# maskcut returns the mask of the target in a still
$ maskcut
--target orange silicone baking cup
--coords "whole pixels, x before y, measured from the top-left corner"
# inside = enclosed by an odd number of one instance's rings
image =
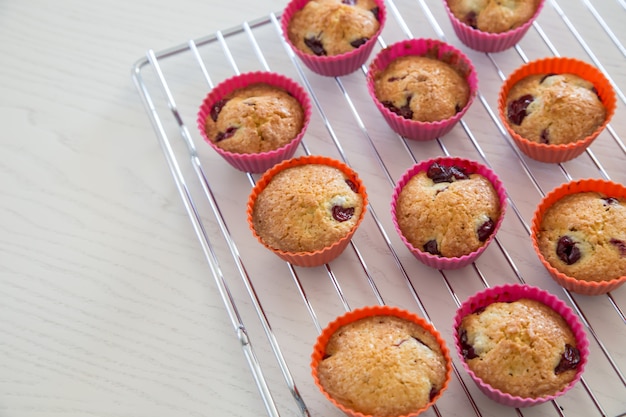
[[[348,408],[334,399],[322,386],[319,380],[318,373],[318,366],[320,362],[324,357],[327,344],[331,336],[341,327],[348,324],[363,318],[374,316],[393,316],[408,320],[417,324],[425,329],[435,337],[440,347],[446,363],[446,377],[443,385],[438,394],[431,399],[430,402],[421,408],[407,415],[396,417],[414,417],[420,414],[432,406],[442,395],[447,388],[451,379],[451,373],[452,369],[450,352],[444,340],[439,332],[428,322],[423,318],[411,312],[392,306],[368,306],[353,310],[337,318],[326,326],[318,337],[311,358],[311,369],[314,382],[321,392],[330,402],[347,415],[355,417],[373,417]]]
[[[266,171],[258,181],[252,190],[247,202],[247,219],[249,227],[256,239],[268,249],[273,252],[282,259],[294,265],[305,267],[310,267],[319,266],[328,263],[339,256],[345,249],[364,218],[368,201],[366,190],[364,185],[356,172],[347,165],[337,160],[324,156],[311,155],[307,156],[302,156],[282,161]],[[356,223],[349,233],[341,239],[333,243],[332,245],[316,251],[308,252],[289,252],[274,248],[266,244],[260,236],[256,233],[252,219],[252,215],[257,197],[277,173],[285,169],[306,164],[321,164],[337,168],[347,175],[357,188],[357,192],[363,197],[363,208],[360,216]]]
[[[605,128],[614,114],[616,107],[616,96],[610,82],[599,69],[583,61],[573,58],[551,57],[529,62],[515,70],[505,81],[500,90],[498,102],[498,108],[499,116],[508,132],[521,151],[531,158],[541,162],[552,163],[561,163],[575,158],[584,152]],[[522,137],[510,127],[506,113],[506,102],[508,94],[515,83],[528,76],[538,74],[563,74],[565,73],[573,74],[593,83],[599,97],[606,109],[606,117],[604,123],[600,126],[590,135],[578,141],[566,144],[552,145],[535,142]]]
[[[564,196],[581,192],[598,192],[606,195],[610,197],[622,198],[626,198],[626,186],[614,182],[598,179],[581,179],[583,180],[572,181],[561,185],[550,192],[541,200],[536,209],[531,224],[531,238],[534,250],[542,263],[556,282],[566,289],[576,293],[587,295],[600,295],[616,289],[626,282],[626,275],[620,277],[615,279],[602,281],[590,281],[580,280],[569,276],[563,273],[551,265],[545,258],[539,249],[537,240],[543,216],[547,209]]]

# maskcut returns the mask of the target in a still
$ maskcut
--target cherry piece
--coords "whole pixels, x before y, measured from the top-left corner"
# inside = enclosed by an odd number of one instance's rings
[[[334,219],[340,222],[343,222],[348,220],[351,219],[354,214],[355,209],[352,207],[348,207],[346,208],[336,205],[332,207],[332,215]]]
[[[227,102],[229,100],[225,99],[223,99],[218,101],[211,107],[210,114],[212,120],[216,123],[219,114]]]
[[[572,265],[580,259],[581,254],[576,242],[572,238],[568,236],[561,236],[558,241],[556,252],[558,257],[564,262],[568,265]]]
[[[477,29],[477,16],[476,12],[472,11],[470,11],[465,17],[465,23],[475,29]]]
[[[305,45],[310,48],[313,53],[318,56],[324,56],[327,54],[322,44],[321,40],[317,38],[312,37],[310,38],[305,38],[304,41]]]
[[[558,74],[553,73],[549,73],[545,75],[544,75],[539,82],[540,84],[544,82],[547,78]]]
[[[341,2],[344,4],[348,5],[353,6],[356,4],[356,0],[342,0]]]
[[[227,139],[233,136],[238,128],[230,126],[225,132],[218,132],[218,133],[215,138],[215,141],[218,142],[223,141],[221,140]]]
[[[478,356],[475,352],[473,346],[472,346],[468,343],[467,336],[467,332],[464,330],[460,330],[459,333],[460,342],[461,346],[461,351],[464,358],[470,360],[468,359],[473,359],[478,357]]]
[[[377,21],[380,21],[380,8],[377,6],[370,10],[374,15]]]
[[[541,143],[548,144],[550,143],[549,131],[547,129],[543,129],[540,135]]]
[[[352,41],[351,43],[350,41],[350,45],[354,47],[355,49],[361,46],[366,43],[369,39],[370,38],[364,37]]]
[[[601,199],[605,201],[604,202],[603,204],[606,206],[614,205],[618,204],[619,200],[617,198],[613,197],[607,197]]]
[[[580,355],[580,351],[576,348],[566,343],[565,349],[557,366],[555,367],[554,372],[557,375],[563,372],[570,370],[576,369],[579,364],[581,359]]]
[[[462,168],[454,166],[445,166],[435,162],[429,168],[426,175],[436,183],[447,182],[451,182],[456,179],[457,180],[468,179],[469,177],[466,172]]]
[[[620,253],[621,258],[622,257],[626,257],[626,243],[622,240],[614,238],[611,238],[609,242],[613,245],[616,246]]]
[[[495,227],[495,223],[490,218],[482,224],[478,229],[477,231],[478,239],[482,242],[486,241],[489,237],[494,231]]]
[[[534,101],[534,96],[527,94],[522,96],[517,99],[510,102],[507,107],[507,117],[513,124],[520,125],[527,114],[526,110],[529,105]]]
[[[429,398],[431,402],[437,395],[438,395],[439,391],[436,387],[432,386],[430,391],[429,394]]]
[[[356,185],[352,180],[348,179],[345,180],[346,183],[350,188],[353,192],[358,193],[358,189]]]
[[[383,101],[382,103],[386,108],[402,117],[406,119],[412,119],[413,115],[413,112],[408,104],[406,104],[399,108],[397,107],[392,103],[388,101]]]
[[[423,245],[423,250],[433,255],[439,256],[441,255],[438,249],[438,245],[436,240],[432,239],[427,242]]]

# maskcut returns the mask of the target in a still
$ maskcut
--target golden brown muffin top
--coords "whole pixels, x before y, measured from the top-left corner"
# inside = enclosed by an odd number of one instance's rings
[[[550,307],[538,301],[529,299],[521,299],[514,302],[497,302],[464,317],[458,329],[465,360],[476,375],[491,386],[509,394],[526,398],[536,398],[555,394],[569,384],[575,376],[580,359],[575,337],[565,319]]]
[[[291,252],[307,252],[323,249],[344,237],[354,228],[360,217],[363,209],[363,196],[358,193],[354,182],[338,168],[320,164],[306,164],[285,169],[275,175],[258,196],[253,208],[252,219],[255,230],[265,244],[273,248]]]
[[[254,153],[265,152],[280,148],[288,143],[298,135],[304,126],[304,111],[299,101],[283,89],[264,83],[257,83],[233,91],[215,104],[205,122],[205,130],[208,138],[223,150],[236,153]]]
[[[500,203],[497,193],[489,180],[480,174],[464,174],[464,178],[458,179],[453,176],[448,176],[441,179],[429,175],[429,171],[422,171],[410,179],[402,189],[398,197],[396,208],[397,221],[403,235],[415,248],[436,255],[447,257],[457,257],[471,253],[483,246],[493,232],[500,215]]]
[[[596,192],[582,192],[565,196],[547,209],[543,216],[537,237],[537,244],[544,257],[553,267],[571,277],[587,281],[598,281],[615,279],[626,275],[626,199],[607,196]]]
[[[522,137],[535,142],[550,144],[564,144],[583,139],[595,131],[606,120],[606,110],[598,96],[593,84],[573,74],[536,74],[524,78],[516,83],[509,92],[506,101],[506,111],[510,127]]]
[[[466,24],[474,28],[485,32],[496,33],[502,33],[516,28],[522,25],[532,18],[536,11],[539,4],[539,0],[447,0],[449,8],[456,17]]]
[[[464,108],[468,101],[470,91],[468,81],[449,64],[431,57],[410,55],[401,57],[394,60],[382,71],[374,75],[374,85],[376,97],[388,109],[405,118],[426,122],[443,120],[453,116]]]
[[[346,407],[364,414],[385,417],[390,417],[409,414],[427,405],[443,386],[446,376],[446,367],[445,358],[435,337],[424,328],[408,320],[393,316],[372,316],[355,321],[339,328],[331,337],[327,345],[325,358],[319,363],[318,372],[320,383],[331,397]]]
[[[304,52],[320,56],[325,55],[330,56],[337,55],[352,51],[360,46],[375,35],[380,26],[378,18],[379,8],[373,0],[311,0],[300,10],[294,14],[288,25],[288,37],[295,47]]]

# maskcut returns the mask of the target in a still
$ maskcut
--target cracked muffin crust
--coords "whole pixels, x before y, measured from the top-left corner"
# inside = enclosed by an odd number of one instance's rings
[[[400,57],[394,60],[382,71],[375,76],[374,87],[376,96],[383,105],[393,112],[407,119],[429,122],[444,120],[453,116],[462,110],[468,102],[470,90],[467,80],[449,64],[434,58],[423,56],[412,55]]]
[[[537,398],[555,394],[563,389],[575,378],[581,359],[574,333],[563,317],[547,305],[537,300],[524,298],[511,302],[494,302],[463,317],[457,330],[463,357],[471,370],[486,383],[508,394],[525,398]]]
[[[252,221],[256,232],[266,245],[276,249],[288,252],[310,252],[326,248],[347,235],[354,229],[361,216],[364,206],[363,196],[359,193],[354,181],[338,168],[321,164],[310,163],[287,168],[278,172],[258,195],[252,213]]]
[[[482,247],[494,231],[501,212],[499,197],[491,182],[482,175],[475,173],[468,173],[462,168],[445,166],[435,162],[426,171],[422,171],[413,176],[401,190],[397,200],[396,210],[397,222],[404,237],[416,248],[425,252],[444,257],[459,257],[473,252]]]
[[[570,74],[534,74],[526,77],[517,82],[508,93],[506,101],[506,116],[511,128],[525,139],[535,142],[547,144],[564,144],[578,141],[590,135],[603,124],[606,118],[606,110],[595,89],[593,84],[576,75]]]
[[[263,83],[256,83],[233,91],[213,105],[205,123],[206,136],[217,146],[226,151],[237,153],[257,153],[270,151],[284,146],[296,137],[303,128],[305,116],[302,106],[297,99],[281,88]]]
[[[469,26],[484,32],[495,33],[502,33],[516,28],[522,25],[532,18],[536,11],[539,5],[539,0],[447,0],[451,12],[462,22]]]
[[[418,324],[403,318],[390,315],[375,315],[356,320],[342,326],[333,333],[326,346],[325,355],[317,366],[319,382],[331,397],[346,407],[366,415],[389,417],[409,414],[422,408],[435,398],[444,386],[446,379],[446,359],[435,336]]]
[[[626,199],[613,197],[597,192],[580,192],[564,196],[548,208],[544,214],[537,235],[537,245],[547,262],[555,268],[568,276],[585,281],[606,281],[618,278],[626,275]]]
[[[290,21],[287,30],[289,39],[295,47],[304,52],[319,56],[333,56],[349,52],[361,46],[376,34],[380,26],[379,17],[379,9],[374,0],[311,0],[300,10],[296,12]]]

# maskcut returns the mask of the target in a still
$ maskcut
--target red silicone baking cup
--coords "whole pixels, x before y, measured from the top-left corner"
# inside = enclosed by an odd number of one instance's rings
[[[368,201],[365,187],[355,171],[345,164],[340,161],[331,158],[320,156],[311,155],[309,156],[303,156],[283,161],[265,172],[253,188],[248,199],[247,208],[247,219],[249,227],[256,239],[268,249],[273,252],[282,259],[294,265],[305,267],[310,267],[319,266],[328,263],[338,257],[345,249],[364,218]],[[276,174],[285,169],[306,164],[319,164],[326,165],[337,168],[347,175],[357,188],[357,192],[363,197],[363,207],[360,217],[354,226],[348,234],[328,247],[312,252],[289,252],[277,249],[265,244],[262,238],[256,233],[253,222],[252,217],[255,202],[258,196]]]
[[[518,27],[508,31],[500,33],[491,33],[482,31],[474,28],[464,23],[455,16],[450,9],[447,0],[443,1],[454,31],[463,44],[475,50],[482,52],[500,52],[508,49],[512,47],[522,39],[538,16],[543,7],[545,0],[540,0],[537,8],[533,16],[525,23]]]
[[[408,169],[400,178],[397,182],[392,196],[391,205],[391,215],[394,226],[398,234],[403,242],[412,254],[420,261],[428,266],[439,269],[457,269],[468,265],[475,261],[486,249],[491,242],[495,237],[503,221],[507,205],[507,195],[504,186],[497,175],[489,168],[477,162],[457,157],[440,157],[419,162]],[[406,238],[403,234],[398,224],[396,208],[398,198],[403,188],[411,178],[420,172],[425,171],[435,162],[445,166],[455,166],[463,168],[469,174],[476,173],[482,175],[490,181],[498,195],[500,203],[500,216],[497,221],[493,232],[480,248],[469,254],[459,257],[444,257],[434,255],[414,247]]]
[[[420,414],[432,406],[442,395],[447,388],[451,379],[451,373],[452,369],[450,353],[445,341],[437,330],[429,322],[413,313],[393,306],[369,306],[353,310],[337,318],[326,326],[318,337],[311,358],[311,366],[312,374],[315,384],[326,398],[339,409],[347,415],[355,417],[373,417],[348,408],[334,399],[325,390],[320,383],[318,375],[318,365],[325,355],[326,346],[330,338],[340,327],[356,321],[363,318],[374,316],[393,316],[413,322],[425,329],[435,337],[440,347],[446,363],[446,379],[440,391],[430,402],[420,409],[406,415],[396,417],[414,417]]]
[[[379,10],[378,12],[379,28],[377,32],[369,40],[359,47],[349,52],[340,55],[324,56],[320,56],[305,52],[295,47],[289,38],[288,33],[288,29],[289,23],[294,14],[305,6],[311,0],[291,0],[283,11],[281,18],[281,26],[284,39],[303,63],[312,71],[323,76],[331,76],[335,77],[349,74],[359,69],[367,60],[371,54],[378,38],[382,31],[386,21],[386,8],[383,0],[375,0]]]
[[[453,46],[441,41],[432,39],[410,39],[395,43],[380,51],[371,63],[367,76],[367,85],[368,91],[376,106],[390,127],[398,134],[409,139],[424,141],[431,140],[443,136],[451,130],[464,115],[472,103],[477,92],[478,86],[478,79],[476,71],[472,63],[467,56]],[[449,64],[465,77],[468,83],[470,90],[468,102],[460,111],[450,118],[433,122],[423,122],[404,118],[385,107],[377,97],[375,90],[375,81],[377,74],[385,70],[388,65],[395,59],[409,55],[426,56],[438,59]]]
[[[581,179],[583,180],[572,181],[561,185],[550,192],[541,200],[536,209],[531,224],[531,238],[534,249],[539,259],[555,281],[563,287],[573,292],[586,295],[600,295],[616,289],[626,282],[626,275],[620,277],[615,279],[603,281],[590,281],[580,280],[569,276],[563,273],[551,265],[545,258],[539,249],[537,239],[544,213],[550,207],[564,196],[581,192],[597,192],[602,193],[610,197],[622,198],[626,198],[626,186],[614,182],[598,179]]]
[[[589,343],[583,325],[573,311],[563,302],[555,296],[541,289],[527,285],[510,284],[485,289],[468,298],[457,310],[454,319],[453,333],[456,350],[464,368],[482,392],[491,399],[503,405],[514,407],[526,407],[540,404],[554,399],[566,393],[580,380],[588,359],[589,351]],[[471,370],[464,359],[458,333],[458,329],[463,317],[495,302],[512,302],[523,298],[532,299],[540,302],[551,308],[563,317],[572,331],[576,340],[576,345],[580,353],[580,362],[574,378],[568,385],[555,394],[536,398],[526,398],[509,394],[487,384]]]
[[[203,139],[232,166],[241,171],[255,173],[261,173],[283,160],[291,158],[295,153],[308,127],[311,117],[311,104],[309,96],[301,86],[291,79],[278,73],[256,71],[233,76],[225,80],[213,88],[203,100],[197,115],[197,127]],[[233,91],[256,83],[264,83],[284,89],[299,101],[304,111],[303,127],[298,135],[285,145],[272,151],[256,153],[236,153],[223,150],[214,143],[207,137],[205,129],[205,122],[214,104]]]
[[[575,158],[584,152],[605,128],[615,112],[616,106],[616,99],[615,92],[609,81],[599,69],[585,62],[572,58],[550,57],[529,62],[516,69],[504,82],[499,92],[498,105],[499,116],[508,132],[520,150],[529,157],[541,162],[552,163],[561,163]],[[599,97],[606,109],[606,117],[604,123],[600,126],[590,135],[583,139],[568,144],[552,145],[535,142],[524,138],[517,133],[510,127],[506,113],[506,102],[509,91],[519,81],[528,76],[536,74],[563,74],[566,73],[573,74],[593,83]]]

